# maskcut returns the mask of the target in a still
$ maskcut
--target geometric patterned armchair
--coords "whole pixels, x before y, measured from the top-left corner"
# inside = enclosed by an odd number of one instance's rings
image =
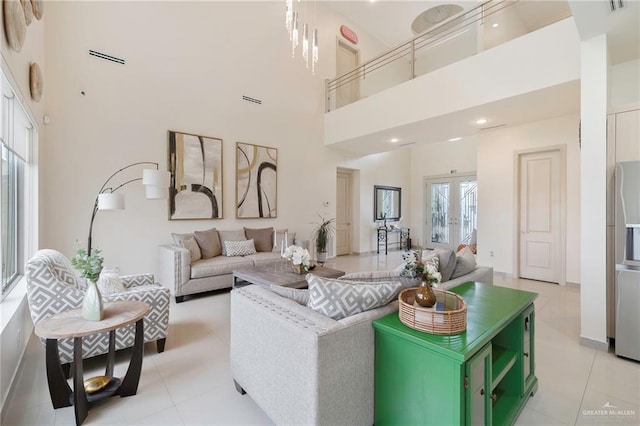
[[[58,251],[46,249],[38,251],[26,264],[27,291],[29,307],[34,324],[43,319],[62,311],[81,307],[86,287],[84,279],[79,277],[68,259]],[[127,291],[103,296],[103,302],[123,300],[135,300],[147,303],[151,308],[144,318],[144,343],[156,341],[157,352],[163,352],[168,329],[170,291],[165,287],[154,283],[154,278],[152,274],[122,276],[123,283]],[[102,354],[108,353],[109,336],[107,332],[83,337],[83,359]],[[116,330],[116,350],[133,346],[135,334],[134,324]],[[73,339],[58,339],[60,363],[71,363],[73,359]],[[40,339],[44,345],[46,339]]]

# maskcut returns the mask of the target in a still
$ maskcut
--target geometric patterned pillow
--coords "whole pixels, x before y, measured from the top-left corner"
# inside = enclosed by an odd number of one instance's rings
[[[403,287],[400,282],[348,282],[320,277],[313,274],[307,274],[306,279],[308,283],[310,300],[307,306],[320,313],[333,319],[338,320],[379,307],[386,305],[395,299]]]
[[[226,253],[226,256],[245,256],[249,255],[256,254],[256,250],[254,244],[254,239],[239,241],[224,241]]]

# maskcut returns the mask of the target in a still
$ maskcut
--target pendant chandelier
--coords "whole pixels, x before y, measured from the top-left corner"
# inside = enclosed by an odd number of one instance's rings
[[[307,69],[311,65],[312,74],[315,75],[315,67],[319,59],[318,38],[318,31],[316,27],[311,32],[311,39],[309,38],[310,30],[308,18],[311,14],[307,13],[309,6],[307,1],[296,0],[296,4],[294,9],[294,0],[286,0],[285,17],[285,26],[289,33],[292,51],[292,58],[295,58],[296,49],[300,43],[300,28],[302,33],[302,57]],[[316,16],[316,0],[313,0],[313,23],[315,27]],[[305,22],[300,26],[301,18]]]

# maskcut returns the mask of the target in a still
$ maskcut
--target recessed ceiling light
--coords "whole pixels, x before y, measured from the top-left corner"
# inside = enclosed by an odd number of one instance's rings
[[[462,139],[462,137],[456,137],[448,139],[448,141],[453,142],[458,141]]]
[[[499,25],[498,23],[494,23],[492,26],[492,28],[496,28],[500,26]]]
[[[480,124],[479,125],[487,123],[488,120],[484,118],[481,118],[476,120],[476,124]]]
[[[397,138],[394,138],[390,139],[391,144],[392,143],[396,143],[399,142],[399,139]]]

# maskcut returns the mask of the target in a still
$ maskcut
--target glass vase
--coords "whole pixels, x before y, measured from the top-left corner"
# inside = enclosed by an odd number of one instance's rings
[[[299,274],[301,275],[306,273],[306,271],[303,264],[297,264],[299,265],[292,264],[292,269],[294,273]]]
[[[416,290],[415,295],[415,299],[416,303],[422,307],[431,308],[436,302],[436,296],[432,289],[430,282],[427,280],[422,280],[419,286]]]
[[[87,279],[87,286],[84,297],[82,307],[82,314],[83,318],[89,321],[101,321],[104,315],[102,298],[99,290],[95,282]]]

